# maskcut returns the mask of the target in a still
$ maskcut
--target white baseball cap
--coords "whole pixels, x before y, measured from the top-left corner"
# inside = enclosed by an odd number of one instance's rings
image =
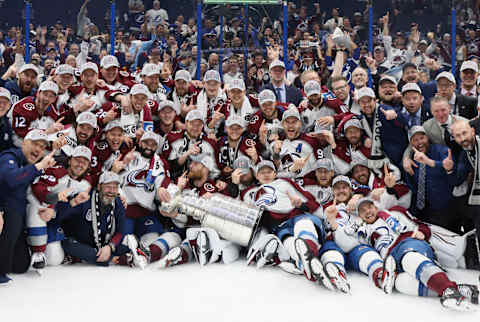
[[[185,118],[185,121],[202,120],[200,121],[205,122],[203,113],[199,110],[197,110],[195,109],[188,112]]]
[[[273,162],[269,160],[261,160],[257,165],[255,171],[255,173],[257,173],[264,167],[268,167],[275,171],[277,171],[276,170],[275,166]]]
[[[90,149],[83,145],[78,145],[80,146],[75,147],[72,153],[71,157],[83,157],[90,161],[92,156],[92,153]]]
[[[125,130],[124,129],[119,119],[115,119],[111,121],[106,125],[104,131],[107,132],[115,128],[119,128],[123,130]]]
[[[219,83],[221,83],[221,78],[219,72],[215,70],[207,70],[204,76],[204,82],[207,82],[213,80]]]
[[[160,140],[160,136],[152,131],[145,131],[140,140],[140,142],[145,140],[149,140],[150,139],[155,141],[158,146]]]
[[[175,75],[175,81],[182,80],[186,81],[188,83],[192,81],[190,73],[186,70],[178,70]]]
[[[452,73],[445,71],[437,75],[435,79],[437,81],[442,78],[445,78],[452,83],[456,84],[456,82],[455,78]]]
[[[240,127],[244,128],[246,127],[246,123],[244,118],[240,116],[236,115],[230,115],[227,119],[225,123],[226,126],[229,127],[236,124],[237,125],[242,126]]]
[[[201,163],[204,166],[208,169],[210,170],[214,169],[214,160],[208,155],[203,153],[201,154],[195,155],[191,155],[190,158],[192,161]]]
[[[266,89],[265,89],[259,93],[258,98],[259,104],[262,105],[265,103],[270,102],[276,102],[276,97],[272,90]]]
[[[357,95],[359,100],[364,97],[369,97],[375,99],[376,97],[374,91],[370,88],[365,86],[365,87],[360,88],[357,92]]]
[[[373,204],[374,204],[374,203],[373,199],[372,199],[368,197],[363,197],[365,198],[361,198],[357,203],[356,209],[358,214],[359,212],[359,210],[362,204],[367,202]]]
[[[133,96],[134,95],[142,94],[149,98],[151,97],[151,94],[146,85],[142,84],[136,84],[132,86],[129,93]]]
[[[151,63],[145,63],[143,67],[141,73],[141,75],[146,76],[150,76],[158,74],[160,74],[160,68],[158,65]]]
[[[476,71],[474,72],[478,72],[478,64],[476,62],[469,60],[465,61],[464,61],[461,66],[460,71],[462,71],[470,69]]]
[[[73,67],[67,64],[61,64],[63,65],[59,65],[55,70],[55,75],[63,75],[68,74],[73,76],[75,73],[75,71]]]
[[[317,81],[313,80],[309,80],[305,85],[304,88],[306,96],[309,97],[312,95],[316,94],[321,95],[321,87],[319,83]]]
[[[273,61],[272,62],[269,67],[269,70],[273,69],[275,67],[279,67],[277,66],[281,67],[285,69],[285,65],[283,61],[277,59]]]
[[[97,120],[96,115],[90,112],[86,111],[81,113],[77,116],[76,121],[77,125],[84,124],[88,124],[94,128],[97,128]]]
[[[345,122],[344,127],[343,125],[344,130],[348,129],[350,127],[355,127],[359,129],[363,129],[363,127],[359,119],[353,118],[352,118]]]
[[[322,168],[326,169],[329,171],[335,170],[334,169],[333,161],[331,159],[325,158],[321,158],[323,159],[319,159],[315,162],[314,169],[315,170]]]
[[[106,171],[108,172],[103,172],[99,179],[99,184],[105,184],[113,182],[120,183],[121,183],[121,180],[118,174],[115,173],[110,171]]]
[[[2,97],[7,98],[11,103],[11,95],[10,91],[9,91],[6,89],[2,87],[0,87],[0,97]]]
[[[39,74],[38,70],[35,65],[31,64],[25,64],[23,65],[22,65],[18,72],[18,74],[22,73],[28,70],[30,70],[34,71],[37,75]]]
[[[41,91],[51,91],[56,95],[58,95],[58,91],[59,91],[58,85],[54,82],[49,80],[45,80],[47,81],[42,82],[39,87],[38,89],[39,93]]]
[[[409,82],[411,83],[406,83],[402,88],[402,94],[403,94],[409,91],[415,91],[421,94],[422,94],[422,92],[420,88],[417,83]]]
[[[418,133],[421,133],[426,134],[426,132],[423,126],[417,125],[411,127],[408,133],[408,136],[409,142],[413,136]]]
[[[383,82],[388,81],[392,83],[396,86],[397,86],[397,82],[395,78],[392,76],[388,75],[384,75],[384,77],[383,75],[379,81],[379,85],[380,84]]]
[[[34,130],[29,131],[25,137],[24,136],[24,140],[27,140],[38,141],[42,140],[48,143],[49,142],[47,134],[42,130],[36,129],[32,129]]]
[[[120,65],[116,56],[110,55],[106,55],[101,59],[100,66],[105,69],[107,69],[111,67],[120,67]]]
[[[229,90],[236,89],[238,89],[242,91],[245,91],[246,89],[244,81],[241,79],[233,79],[230,83],[229,81],[228,88]]]
[[[283,113],[282,117],[282,121],[286,120],[289,117],[294,117],[298,119],[299,120],[301,120],[300,114],[297,108],[295,107],[291,108],[289,108]]]
[[[92,62],[87,62],[82,65],[80,69],[80,74],[87,70],[92,70],[96,73],[98,74],[98,68],[96,64]]]
[[[339,175],[335,177],[332,182],[332,187],[336,185],[339,182],[343,182],[347,183],[351,188],[352,186],[352,185],[349,177],[343,175]]]
[[[177,108],[174,102],[170,100],[164,100],[159,103],[158,106],[157,112],[160,112],[162,110],[166,107],[170,107],[176,112],[177,116],[180,112]]]

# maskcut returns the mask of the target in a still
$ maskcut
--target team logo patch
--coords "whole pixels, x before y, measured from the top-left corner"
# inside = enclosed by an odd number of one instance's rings
[[[123,71],[119,71],[120,76],[125,77],[129,77],[129,73],[125,71],[121,70]]]
[[[146,226],[150,226],[154,224],[153,220],[149,219],[145,221],[144,225]]]
[[[101,150],[105,150],[107,148],[108,144],[105,142],[101,142],[97,144],[97,149]]]
[[[257,115],[248,115],[247,114],[246,119],[249,124],[254,124],[259,120],[259,116]],[[248,116],[248,120],[247,118]]]
[[[254,147],[255,145],[255,141],[251,139],[246,139],[245,144],[249,147]]]
[[[204,185],[204,189],[208,192],[213,192],[215,191],[215,187],[211,184],[209,183],[205,183]]]
[[[88,221],[92,221],[92,211],[93,210],[89,209],[86,214],[85,217],[86,220]]]
[[[267,207],[276,203],[277,202],[276,189],[272,186],[266,185],[268,186],[264,186],[257,192],[258,198],[255,204],[258,207]]]
[[[23,104],[23,106],[26,110],[31,111],[35,108],[35,107],[33,103],[27,103]]]
[[[153,100],[147,100],[147,104],[146,102],[147,106],[149,106],[150,108],[154,107],[155,103]]]
[[[123,93],[128,93],[129,91],[129,90],[128,86],[123,85],[119,87],[119,91],[121,91]]]

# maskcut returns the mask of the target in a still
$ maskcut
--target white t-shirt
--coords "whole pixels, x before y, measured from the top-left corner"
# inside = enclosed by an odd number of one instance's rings
[[[169,17],[168,18],[168,14],[165,9],[154,10],[156,9],[151,9],[147,11],[146,16],[148,23],[148,28],[150,29],[154,28],[164,21],[168,21]]]

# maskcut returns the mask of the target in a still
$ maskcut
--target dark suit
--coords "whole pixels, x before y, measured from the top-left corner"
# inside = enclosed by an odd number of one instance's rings
[[[472,119],[476,117],[478,113],[477,109],[478,101],[477,97],[461,95],[459,92],[456,92],[456,96],[455,105],[452,110],[452,114],[461,116],[468,119]]]
[[[298,106],[301,102],[303,100],[303,96],[301,91],[297,88],[293,86],[289,86],[285,85],[286,95],[286,103],[292,103],[296,106],[298,107]],[[275,93],[278,102],[280,99],[272,83],[271,82],[267,84],[260,90],[268,89],[271,90]]]

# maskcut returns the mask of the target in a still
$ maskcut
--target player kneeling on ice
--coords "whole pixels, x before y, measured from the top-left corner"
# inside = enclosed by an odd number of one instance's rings
[[[476,309],[478,304],[478,290],[477,286],[464,284],[458,285],[448,277],[446,273],[434,262],[435,258],[434,251],[428,243],[431,233],[427,225],[415,223],[404,208],[394,207],[387,210],[379,210],[371,198],[361,198],[357,204],[357,213],[366,225],[362,225],[358,232],[385,258],[391,256],[395,261],[398,273],[406,273],[410,276],[398,277],[395,286],[400,292],[411,293],[412,287],[418,287],[432,291],[441,296],[440,302],[444,306],[455,310],[468,311]],[[414,282],[413,286],[410,281]]]
[[[276,178],[276,169],[272,161],[261,161],[256,167],[256,177],[260,184],[257,189],[254,200],[256,205],[265,209],[260,224],[262,229],[250,247],[247,257],[247,263],[250,264],[256,261],[258,268],[268,265],[280,265],[281,268],[294,273],[303,273],[310,280],[314,281],[318,279],[318,272],[315,265],[319,250],[324,238],[323,210],[312,195],[301,188],[295,183],[289,179],[283,178]],[[292,258],[295,265],[291,265]]]
[[[163,215],[173,218],[173,222],[178,226],[190,226],[186,231],[186,239],[177,247],[171,249],[166,257],[159,262],[158,267],[162,268],[185,263],[196,260],[203,266],[212,263],[221,261],[226,264],[232,263],[239,258],[240,246],[233,242],[221,239],[218,234],[214,229],[206,227],[200,227],[200,223],[196,220],[183,214],[173,213],[166,213],[162,211]],[[235,197],[239,190],[231,185],[219,180],[215,183],[210,177],[214,168],[214,162],[212,158],[206,154],[198,154],[200,155],[190,157],[191,160],[188,167],[188,171],[178,179],[177,186],[182,193],[195,196],[199,198],[211,198],[217,194],[231,197]],[[159,191],[161,202],[168,202],[173,197],[167,189],[162,189]]]
[[[119,196],[120,177],[112,172],[104,172],[100,177],[97,189],[93,189],[90,193],[82,192],[77,195],[68,202],[58,202],[54,209],[48,207],[47,212],[55,212],[54,216],[64,231],[65,235],[62,245],[66,255],[76,259],[100,266],[108,266],[114,257],[123,255],[131,252],[136,266],[142,267],[146,266],[146,259],[138,254],[136,240],[131,231],[127,231],[128,225],[126,226],[125,209]]]
[[[61,228],[56,220],[51,220],[50,216],[45,215],[47,207],[53,208],[56,203],[60,201],[67,202],[69,197],[84,192],[88,194],[91,188],[91,184],[85,179],[85,175],[90,167],[92,151],[85,146],[77,146],[72,152],[67,167],[58,166],[47,168],[42,176],[32,184],[31,189],[27,194],[27,214],[26,221],[28,236],[27,241],[32,251],[32,267],[37,270],[42,269],[48,264],[53,266],[61,264],[64,259],[64,253],[60,243],[64,236]]]

